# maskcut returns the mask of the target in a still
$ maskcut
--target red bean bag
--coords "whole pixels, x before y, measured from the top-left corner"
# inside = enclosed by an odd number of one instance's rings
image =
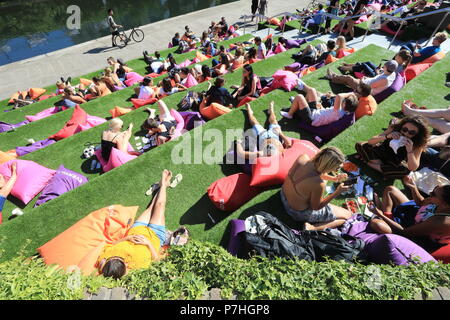
[[[238,173],[233,175],[221,178],[210,185],[207,191],[209,197],[212,203],[219,209],[223,211],[233,211],[240,208],[243,205],[262,192],[262,188],[250,186],[251,178],[250,176],[244,173]]]
[[[351,54],[352,53],[353,53],[357,50],[354,48],[349,48],[345,49],[340,49],[337,51],[336,58],[341,58]]]
[[[297,158],[301,155],[306,154],[311,158],[320,151],[312,142],[305,140],[292,139],[292,147],[286,150],[280,155],[269,157],[263,157],[257,158],[255,163],[252,167],[252,174],[251,187],[260,187],[273,186],[283,184],[288,172]]]
[[[154,103],[158,101],[159,100],[155,98],[145,99],[140,99],[132,98],[131,101],[136,109],[141,107],[145,105],[149,105]]]
[[[272,18],[268,20],[268,23],[272,25],[280,26],[281,24],[281,23],[280,19],[276,18]]]
[[[209,106],[206,106],[206,99],[204,99],[200,105],[199,110],[202,116],[207,119],[210,120],[214,119],[224,114],[231,112],[231,109],[227,107],[221,105],[217,103],[213,103]]]
[[[50,98],[56,96],[56,95],[57,94],[53,93],[49,95],[43,95],[40,97],[39,97],[38,101],[42,101]]]
[[[55,134],[48,137],[49,139],[60,140],[71,136],[83,130],[79,126],[86,125],[87,121],[88,115],[79,105],[76,105],[73,112],[71,119],[67,122],[63,128]]]
[[[95,271],[95,265],[100,254],[105,244],[111,244],[127,235],[129,229],[133,224],[138,208],[137,206],[130,207],[126,207],[119,205],[114,205],[97,210],[91,213],[77,222],[69,228],[37,249],[46,264],[56,264],[66,269],[71,266],[77,266],[82,270],[83,274],[88,275]]]
[[[397,32],[397,30],[394,30],[396,31],[390,29],[387,25],[384,25],[380,30],[386,33],[391,35],[395,35]],[[401,36],[405,31],[405,29],[398,31],[398,36]]]
[[[237,108],[242,106],[246,104],[246,103],[250,103],[250,102],[255,100],[258,98],[252,97],[246,96],[248,97],[246,97],[240,101],[238,105],[235,107]]]
[[[430,67],[431,67],[432,63],[417,63],[419,64],[414,64],[410,65],[406,68],[405,73],[406,81],[410,81],[411,80]]]
[[[446,264],[450,263],[450,244],[448,244],[440,248],[432,253],[431,254],[435,259],[441,261]]]

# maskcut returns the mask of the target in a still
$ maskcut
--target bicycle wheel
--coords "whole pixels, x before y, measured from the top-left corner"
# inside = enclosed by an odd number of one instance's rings
[[[144,32],[140,29],[134,29],[132,32],[131,36],[132,38],[135,42],[139,42],[143,41],[144,37]]]
[[[117,47],[122,48],[126,46],[128,42],[128,40],[125,34],[119,34],[114,37],[114,43]]]

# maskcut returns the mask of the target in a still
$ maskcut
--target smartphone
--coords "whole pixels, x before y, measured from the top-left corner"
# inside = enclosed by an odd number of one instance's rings
[[[350,178],[343,182],[344,186],[348,186],[353,185],[357,183],[357,179],[359,178],[356,177],[352,177],[354,178]]]

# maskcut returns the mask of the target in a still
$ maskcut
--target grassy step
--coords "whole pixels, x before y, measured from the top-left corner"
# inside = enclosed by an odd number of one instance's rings
[[[49,168],[56,168],[61,164],[70,169],[84,174],[90,178],[98,176],[99,172],[90,170],[90,160],[79,158],[86,142],[98,143],[102,132],[108,124],[104,124],[60,141],[50,146],[21,157],[21,159],[34,161]],[[290,56],[295,50],[296,49],[277,55],[253,65],[255,71],[262,76],[269,76],[278,68],[284,66],[287,61],[291,61]],[[146,118],[148,114],[141,109],[133,112],[121,117],[126,123],[135,123],[134,136],[142,135],[139,126]],[[226,75],[227,85],[239,84],[242,76],[242,71]],[[185,93],[179,93],[165,98],[164,101],[170,106],[175,106]],[[207,84],[206,83],[195,86],[194,90],[206,90]],[[27,208],[32,208],[34,201],[28,205]],[[130,143],[134,143],[133,137]],[[78,148],[73,148],[73,146],[78,146]],[[8,209],[6,205],[5,209]]]
[[[25,120],[25,115],[33,115],[45,109],[52,107],[56,102],[60,100],[60,95],[55,97],[51,98],[8,112],[0,112],[0,121],[12,123],[17,123]],[[142,57],[138,59],[132,60],[127,63],[129,67],[133,69],[133,71],[143,75],[147,74],[146,67],[147,65]],[[224,41],[218,43],[218,45],[228,45],[232,43],[245,41],[251,39],[253,35],[247,34],[236,38]],[[181,54],[174,54],[176,61],[180,63],[187,59],[193,59],[196,54],[196,50]],[[90,79],[103,71],[103,69],[83,76],[77,77],[71,82],[76,85],[79,81],[79,78],[85,78]],[[166,57],[169,53],[173,53],[177,48],[167,49],[169,50],[160,51],[162,57]],[[55,92],[56,88],[54,85],[51,89],[47,89],[48,92]],[[12,107],[10,106],[3,109],[9,109]],[[113,92],[112,95],[117,94],[117,92]],[[1,101],[0,106],[4,105]],[[103,98],[99,98],[95,100],[100,100]],[[105,65],[106,67],[106,60]]]
[[[47,138],[50,135],[58,131],[63,126],[65,122],[69,120],[73,112],[72,108],[39,120],[18,128],[14,131],[7,132],[7,139],[0,141],[0,150],[7,150],[24,145],[29,138],[32,138],[37,141]],[[105,118],[112,116],[108,111],[116,106],[133,106],[129,100],[132,95],[134,95],[134,89],[137,85],[127,88],[100,98],[98,98],[83,104],[81,106],[88,114]],[[155,84],[167,76],[166,74],[153,79]],[[213,58],[203,61],[202,64],[207,64],[211,66]],[[223,45],[226,46],[233,42],[231,40]],[[194,64],[187,67],[189,68],[193,68]]]
[[[1,259],[7,259],[15,255],[15,247],[27,239],[33,239],[27,251],[32,254],[35,249],[93,210],[115,203],[126,205],[138,205],[143,209],[150,200],[144,196],[145,190],[153,183],[158,181],[161,170],[165,168],[184,175],[184,181],[175,189],[169,191],[169,199],[167,209],[167,224],[170,229],[182,224],[188,225],[194,238],[219,243],[222,237],[227,221],[222,221],[236,216],[215,210],[204,192],[212,182],[230,173],[230,169],[216,164],[174,164],[171,158],[172,150],[180,144],[174,141],[159,147],[140,157],[93,180],[88,184],[47,203],[41,207],[30,211],[20,218],[7,223],[0,227],[6,239],[0,246],[5,252]],[[222,132],[231,128],[242,129],[246,122],[241,110],[235,110],[200,127],[183,136],[184,143],[193,142],[201,143],[201,134],[204,130],[213,128]],[[288,97],[296,92],[286,93],[280,90],[276,90],[252,103],[258,118],[264,120],[262,110],[267,108],[269,102],[274,99],[278,113],[280,108],[289,105]],[[364,61],[371,58],[375,61],[391,56],[392,52],[376,46],[369,46],[343,59],[348,62]],[[325,68],[304,77],[305,81],[312,85],[316,85],[317,80],[325,74]],[[318,89],[324,91],[331,90],[327,81],[322,81]],[[286,129],[288,135],[299,138],[298,129]],[[222,155],[227,146],[223,146],[223,150],[217,150],[217,154]],[[217,224],[213,223],[208,216],[210,212]],[[336,69],[337,63],[329,65]],[[53,219],[58,219],[58,223],[54,223]],[[33,229],[25,227],[32,225]],[[255,69],[259,66],[255,64]]]

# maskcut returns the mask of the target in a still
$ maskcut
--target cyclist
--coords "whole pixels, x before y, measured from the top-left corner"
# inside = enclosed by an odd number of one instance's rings
[[[112,9],[108,9],[108,16],[107,20],[112,36],[112,46],[115,47],[116,45],[114,42],[114,36],[119,35],[118,28],[123,28],[123,26],[121,25],[116,24],[113,17],[113,11]]]

